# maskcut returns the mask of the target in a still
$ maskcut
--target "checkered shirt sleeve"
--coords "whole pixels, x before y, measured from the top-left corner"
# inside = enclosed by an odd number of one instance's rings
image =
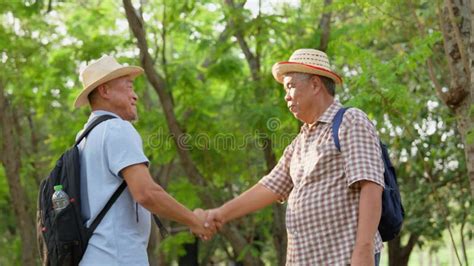
[[[281,196],[280,201],[285,201],[288,197],[293,188],[293,184],[292,180],[290,176],[290,165],[292,156],[294,151],[295,143],[299,135],[292,141],[292,143],[287,146],[284,152],[276,166],[272,170],[269,174],[263,177],[258,183],[262,185],[269,189],[273,192]]]
[[[373,125],[364,113],[360,109],[352,108],[346,112],[345,117],[348,123],[342,123],[346,126],[341,128],[341,149],[344,160],[344,169],[346,176],[348,186],[351,186],[355,183],[362,180],[366,180],[374,182],[384,187],[384,182],[383,175],[384,169],[383,162],[381,158],[381,150],[376,131]]]

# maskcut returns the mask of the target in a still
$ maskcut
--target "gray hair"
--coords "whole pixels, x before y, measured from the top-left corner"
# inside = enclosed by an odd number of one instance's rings
[[[96,97],[97,92],[97,88],[94,89],[89,93],[87,97],[90,104],[91,103],[92,103]]]
[[[291,75],[294,77],[299,80],[307,80],[311,78],[313,76],[318,76],[324,85],[324,86],[329,94],[334,97],[335,95],[335,83],[333,79],[329,78],[324,76],[306,73],[298,72],[290,72],[283,75],[286,76]]]

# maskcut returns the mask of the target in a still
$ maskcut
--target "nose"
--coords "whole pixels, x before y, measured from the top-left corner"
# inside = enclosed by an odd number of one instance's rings
[[[135,101],[139,100],[138,99],[138,96],[135,91],[133,91],[132,96],[132,97],[134,100]]]
[[[286,93],[284,97],[285,101],[287,101],[287,102],[291,100],[292,99],[289,92],[290,91],[286,91]]]

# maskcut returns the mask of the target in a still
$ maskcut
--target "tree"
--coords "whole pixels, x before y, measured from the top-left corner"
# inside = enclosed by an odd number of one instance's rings
[[[218,206],[251,186],[269,171],[301,126],[287,110],[281,85],[272,80],[271,67],[275,62],[285,60],[297,48],[319,48],[327,52],[336,70],[343,75],[345,83],[335,91],[343,104],[363,109],[375,123],[382,140],[388,144],[399,175],[399,181],[407,214],[402,236],[388,244],[390,265],[407,265],[414,248],[435,249],[440,246],[443,232],[458,233],[452,229],[457,227],[464,244],[472,230],[472,202],[467,171],[472,163],[469,145],[472,133],[470,69],[464,63],[472,58],[468,1],[434,1],[332,0],[304,1],[298,4],[282,1],[253,3],[235,0],[177,1],[155,0],[130,2],[86,0],[82,1],[11,1],[0,4],[0,46],[1,124],[0,211],[4,214],[0,222],[0,248],[7,255],[0,257],[0,264],[29,264],[36,257],[32,237],[35,200],[39,181],[46,176],[59,155],[69,146],[89,115],[87,108],[75,110],[70,106],[81,86],[78,74],[83,66],[104,54],[114,55],[121,62],[143,65],[148,73],[136,80],[140,119],[135,125],[141,134],[152,174],[171,194],[190,208]],[[229,224],[222,234],[209,243],[197,242],[198,252],[186,248],[195,245],[195,238],[182,226],[165,221],[173,235],[167,239],[150,239],[150,264],[168,265],[190,254],[202,264],[237,261],[241,264],[283,264],[285,259],[284,205],[276,205]],[[456,246],[459,261],[467,261],[467,251],[460,244]]]
[[[447,92],[440,85],[436,86],[436,91],[438,96],[452,111],[457,121],[457,127],[460,134],[464,148],[470,182],[471,191],[471,195],[474,195],[474,104],[473,100],[474,88],[472,81],[472,77],[474,77],[474,70],[471,65],[474,60],[474,48],[472,44],[474,43],[474,20],[473,5],[472,1],[466,1],[446,0],[439,15],[440,21],[440,27],[443,34],[444,42],[444,47],[450,75],[450,83]]]

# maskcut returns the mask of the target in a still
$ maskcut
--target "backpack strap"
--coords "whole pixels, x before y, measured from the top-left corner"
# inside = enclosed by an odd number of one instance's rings
[[[84,138],[99,124],[105,121],[117,117],[110,115],[102,115],[95,119],[84,131],[76,141],[75,144],[76,147],[82,140]]]
[[[117,189],[112,196],[98,215],[92,223],[89,229],[90,234],[92,235],[96,228],[102,220],[115,201],[116,201],[127,185],[125,181],[123,181],[119,187]]]
[[[100,223],[106,214],[127,186],[127,182],[123,181],[98,215],[92,223],[90,227],[89,228],[89,232],[92,236],[92,234]],[[159,229],[161,235],[163,239],[167,237],[169,233],[160,220],[154,213],[153,216],[155,222]]]
[[[127,186],[127,182],[123,181],[114,193],[95,219],[91,224],[89,228],[89,232],[92,236],[92,234],[105,216],[106,214]],[[99,124],[107,120],[112,119],[117,117],[110,115],[102,115],[95,119],[84,131],[76,141],[74,146],[76,146]],[[167,230],[156,215],[152,214],[155,222],[159,228],[162,239],[169,235]]]
[[[336,147],[339,152],[341,152],[341,149],[339,139],[339,129],[343,119],[344,113],[350,108],[343,107],[341,108],[340,108],[334,117],[332,123],[332,133],[335,144]]]

